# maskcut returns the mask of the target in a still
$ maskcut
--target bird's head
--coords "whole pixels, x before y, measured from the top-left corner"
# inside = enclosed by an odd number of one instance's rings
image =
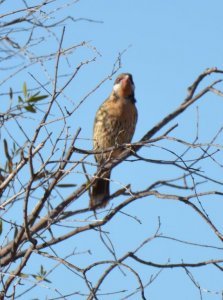
[[[132,75],[128,73],[121,73],[116,79],[114,83],[113,90],[114,92],[117,96],[126,98],[130,97],[134,97],[134,92],[135,88],[133,80]]]

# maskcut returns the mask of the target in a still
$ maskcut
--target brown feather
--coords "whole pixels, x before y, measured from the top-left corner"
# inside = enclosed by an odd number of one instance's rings
[[[110,171],[106,171],[108,172],[103,172],[105,173],[101,175],[99,174],[100,177],[96,179],[92,187],[92,190],[90,202],[90,207],[91,209],[100,208],[104,207],[107,204],[109,196],[109,187]]]
[[[94,134],[93,136],[94,150],[101,151],[101,153],[94,154],[99,168],[108,161],[119,156],[122,150],[118,149],[109,152],[105,151],[107,148],[118,146],[126,143],[130,143],[135,130],[137,119],[137,110],[135,105],[134,90],[134,86],[131,74],[121,74],[116,80],[112,93],[99,108],[96,114],[94,125]],[[109,170],[98,172],[98,177],[93,184],[90,202],[90,207],[93,208],[103,207],[107,204],[109,197],[109,182],[111,171]]]

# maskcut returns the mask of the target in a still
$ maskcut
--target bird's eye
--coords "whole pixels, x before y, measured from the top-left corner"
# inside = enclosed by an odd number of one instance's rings
[[[117,78],[115,82],[115,84],[116,84],[120,83],[121,79],[122,78]]]

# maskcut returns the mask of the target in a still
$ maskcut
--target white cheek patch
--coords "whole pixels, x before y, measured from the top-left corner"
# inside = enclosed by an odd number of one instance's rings
[[[116,83],[113,87],[114,92],[118,92],[118,91],[120,88],[120,83]]]
[[[121,88],[121,82],[114,84],[113,89],[114,92],[117,93],[118,93],[118,92]],[[135,91],[135,87],[134,83],[131,83],[131,88],[133,92]]]

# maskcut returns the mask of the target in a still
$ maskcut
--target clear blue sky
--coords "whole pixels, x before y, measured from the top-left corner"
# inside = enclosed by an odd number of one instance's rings
[[[104,22],[102,23],[91,23],[83,21],[74,23],[69,22],[65,32],[64,46],[86,41],[101,54],[95,62],[85,67],[67,90],[67,96],[77,104],[84,95],[109,74],[119,53],[127,49],[122,58],[122,67],[120,72],[131,72],[135,81],[137,105],[139,116],[134,142],[138,140],[158,121],[181,104],[187,93],[187,88],[204,69],[215,66],[222,69],[223,63],[223,0],[189,0],[185,1],[169,0],[115,0],[111,1],[95,0],[83,0],[60,13],[65,15],[69,12],[73,18],[88,18]],[[156,231],[159,216],[162,224],[161,231],[165,235],[198,243],[222,246],[207,225],[188,207],[175,201],[149,198],[136,201],[124,211],[141,219],[142,225],[124,216],[118,216],[105,227],[114,243],[118,257],[133,249],[141,242]],[[189,247],[166,240],[158,239],[145,247],[143,251],[139,252],[144,259],[165,264],[169,259],[176,263],[181,261],[196,262],[200,260],[222,258],[222,251]],[[181,268],[173,270],[164,270],[155,282],[146,289],[146,296],[151,300],[169,299],[176,300],[201,299],[198,291]],[[131,182],[133,190],[145,188],[155,180],[169,178],[181,174],[174,169],[161,167],[153,164],[136,164],[126,163],[113,170],[112,178],[124,184]],[[209,95],[197,103],[199,107],[199,142],[205,143],[209,141],[223,124],[223,98]],[[95,112],[111,91],[114,78],[107,82],[86,100],[77,112],[71,125],[73,130],[82,127],[81,138],[91,139]],[[92,233],[69,239],[65,244],[56,246],[57,252],[64,256],[76,248],[78,253],[92,248],[92,256],[80,255],[73,258],[70,262],[84,264],[100,259],[109,258],[109,254],[96,235]],[[211,267],[191,271],[203,289],[211,292],[203,292],[203,300],[222,299],[220,293],[222,289],[222,273]],[[196,104],[177,120],[179,126],[172,135],[192,142],[196,134]],[[118,269],[103,285],[105,291],[121,290],[130,287],[137,287],[137,283],[133,275],[123,276]],[[222,198],[206,197],[205,208],[222,230]],[[62,274],[48,277],[62,291],[72,291],[75,284],[81,284],[73,281],[72,274],[60,267]],[[93,51],[80,48],[70,62],[72,67],[63,66],[60,73],[71,71],[82,59],[90,59],[93,55]],[[165,159],[169,154],[154,148],[139,153],[146,154],[147,158]],[[159,269],[151,269],[137,265],[137,269],[141,275],[144,283],[148,282],[151,275],[156,273]],[[48,289],[38,288],[40,300],[46,297],[52,298],[56,295]],[[47,77],[34,68],[32,72],[42,83]],[[92,145],[90,140],[79,142],[79,146],[90,150]],[[214,176],[222,180],[222,168],[212,172]],[[32,85],[31,77],[24,71],[24,80]],[[121,299],[122,295],[115,297],[99,297],[99,299]],[[14,84],[19,90],[21,86],[17,76]],[[83,204],[87,204],[88,198],[86,194],[83,198]],[[3,91],[8,91],[8,84],[2,86]],[[208,184],[205,190],[217,188]],[[129,299],[140,299],[138,294]],[[54,44],[49,43],[48,47],[54,49]],[[39,260],[33,264],[38,269]],[[53,63],[49,73],[53,75]],[[29,1],[30,6],[36,1]],[[118,186],[117,182],[112,189]],[[60,32],[55,33],[60,37]]]

